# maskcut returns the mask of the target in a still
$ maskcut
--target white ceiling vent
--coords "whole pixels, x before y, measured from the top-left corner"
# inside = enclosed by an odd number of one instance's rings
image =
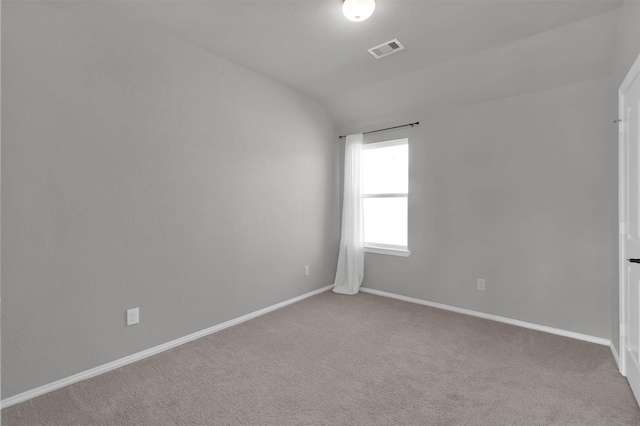
[[[368,51],[374,58],[379,59],[383,57],[387,56],[405,49],[405,47],[397,40],[399,39],[395,39],[388,42],[379,45],[372,48],[368,49]]]

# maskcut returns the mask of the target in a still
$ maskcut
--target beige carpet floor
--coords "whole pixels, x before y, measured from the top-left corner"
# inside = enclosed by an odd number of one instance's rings
[[[345,296],[326,292],[231,328],[102,375],[2,410],[3,425],[384,425],[640,425],[640,411],[624,378],[618,373],[610,348],[368,294]]]

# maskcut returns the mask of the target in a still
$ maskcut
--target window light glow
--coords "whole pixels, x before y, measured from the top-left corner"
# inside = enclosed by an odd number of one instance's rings
[[[363,187],[364,238],[366,247],[371,247],[397,249],[407,249],[408,243],[408,157],[409,153],[407,139],[364,145],[362,153]]]

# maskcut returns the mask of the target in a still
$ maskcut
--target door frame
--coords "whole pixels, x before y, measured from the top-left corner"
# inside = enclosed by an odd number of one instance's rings
[[[628,284],[626,278],[626,271],[627,265],[624,241],[627,232],[626,203],[626,191],[627,153],[625,141],[627,122],[624,115],[624,100],[625,94],[638,77],[640,79],[640,56],[638,56],[619,88],[618,93],[618,150],[619,154],[618,175],[618,187],[619,195],[618,199],[619,233],[619,358],[620,360],[619,365],[620,373],[626,377],[627,369],[627,359],[626,352],[627,346],[626,337],[628,326],[627,297]]]

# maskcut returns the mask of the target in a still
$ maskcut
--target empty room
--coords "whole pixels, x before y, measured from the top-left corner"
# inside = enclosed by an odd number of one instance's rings
[[[1,422],[8,425],[640,425],[640,0],[212,0],[34,1],[1,0],[1,18],[1,343]]]

